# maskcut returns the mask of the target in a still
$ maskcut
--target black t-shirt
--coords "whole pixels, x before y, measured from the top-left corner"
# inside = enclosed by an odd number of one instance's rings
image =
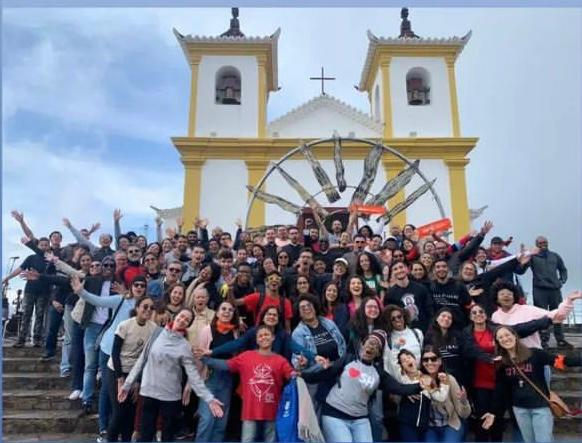
[[[449,279],[444,285],[436,281],[432,281],[430,288],[430,295],[432,299],[435,314],[441,307],[448,307],[453,311],[454,317],[454,327],[459,329],[465,326],[467,322],[466,312],[466,308],[471,302],[470,296],[465,286],[453,279]]]
[[[538,408],[547,407],[547,403],[531,386],[528,382],[523,379],[514,366],[504,366],[497,371],[496,378],[497,382],[494,399],[498,402],[500,398],[506,398],[511,394],[511,405],[523,408]],[[531,357],[519,365],[524,374],[547,396],[550,396],[544,375],[544,365],[554,365],[555,356],[539,349],[529,349],[532,353]],[[565,359],[566,366],[580,366],[580,356],[572,356]]]
[[[42,274],[45,273],[54,273],[54,268],[52,265],[48,265],[44,258],[44,255],[38,254],[29,255],[21,264],[20,268],[24,270],[33,269]],[[41,279],[37,280],[29,280],[26,284],[24,290],[25,293],[29,293],[33,295],[49,295],[49,284]]]
[[[317,354],[326,358],[330,359],[330,361],[336,361],[339,357],[338,346],[331,334],[320,323],[316,328],[308,327],[310,331],[314,338]]]
[[[404,308],[409,314],[412,328],[419,328],[425,333],[432,316],[432,300],[429,296],[428,290],[422,285],[413,281],[409,281],[409,283],[406,287],[402,287],[395,285],[389,288],[385,300],[385,305],[394,304]]]

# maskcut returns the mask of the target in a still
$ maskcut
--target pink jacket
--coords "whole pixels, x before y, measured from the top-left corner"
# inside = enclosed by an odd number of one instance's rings
[[[561,303],[557,309],[550,311],[531,305],[526,305],[514,304],[510,310],[505,313],[500,307],[492,316],[492,321],[499,324],[511,326],[512,325],[546,317],[553,318],[557,314],[563,315],[567,316],[573,310],[574,304],[567,299]],[[521,339],[521,343],[530,348],[535,348],[542,349],[540,334],[537,332],[529,336]]]

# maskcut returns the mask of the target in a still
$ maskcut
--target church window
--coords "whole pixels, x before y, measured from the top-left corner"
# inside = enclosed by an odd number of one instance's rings
[[[237,69],[231,66],[224,66],[217,71],[215,85],[215,104],[234,105],[241,105],[241,74]]]
[[[374,116],[376,121],[380,121],[381,120],[380,107],[380,96],[379,85],[376,85],[374,96]]]
[[[430,79],[429,72],[425,69],[421,67],[414,67],[406,74],[406,83],[408,103],[410,105],[415,106],[430,105]]]

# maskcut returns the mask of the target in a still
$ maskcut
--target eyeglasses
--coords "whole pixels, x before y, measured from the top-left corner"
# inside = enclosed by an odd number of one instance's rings
[[[142,304],[141,307],[142,309],[147,311],[148,310],[153,310],[154,308],[153,304]]]
[[[429,356],[431,357],[424,357],[422,358],[422,362],[437,362],[438,358],[439,357],[433,356]]]
[[[107,268],[114,268],[115,266],[115,264],[107,263],[103,264],[102,263],[102,267]]]
[[[234,312],[234,309],[230,307],[221,307],[220,310],[226,312]]]
[[[391,316],[391,321],[400,320],[404,317],[400,314],[397,315]]]
[[[168,268],[168,271],[172,273],[178,273],[182,272],[182,270],[178,268]]]
[[[305,305],[300,305],[299,308],[301,310],[308,310],[312,309],[312,305],[310,304],[303,304]]]
[[[144,283],[133,283],[133,285],[131,286],[138,288],[145,288],[146,286],[146,284]]]

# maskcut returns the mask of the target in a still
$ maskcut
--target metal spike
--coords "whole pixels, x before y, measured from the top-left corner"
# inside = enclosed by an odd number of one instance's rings
[[[379,163],[383,150],[382,144],[376,144],[370,151],[364,162],[364,172],[360,182],[353,194],[351,201],[351,204],[363,202],[369,191],[374,181]]]
[[[397,204],[392,208],[390,208],[388,212],[382,216],[377,218],[376,220],[378,223],[381,219],[383,221],[384,225],[388,224],[396,215],[404,210],[408,207],[429,190],[436,181],[434,178],[430,183],[426,183],[409,195],[404,201]]]
[[[341,143],[341,139],[336,133],[334,136],[334,162],[336,170],[336,179],[339,191],[343,193],[346,189],[347,185],[345,178],[345,171],[344,167],[341,153],[342,149]]]
[[[329,202],[332,203],[339,200],[342,197],[340,195],[332,184],[327,174],[323,168],[320,163],[315,157],[311,149],[305,145],[301,146],[301,151],[310,165],[313,172],[318,182],[321,186]]]
[[[395,195],[409,183],[416,172],[416,170],[421,160],[416,160],[413,165],[399,172],[397,176],[392,179],[387,181],[379,193],[370,198],[367,204],[372,205],[384,205],[389,199]]]
[[[310,207],[315,208],[322,219],[326,219],[329,214],[309,193],[301,184],[292,177],[277,164],[273,164],[273,167],[276,168],[286,181],[299,195]]]
[[[264,203],[274,204],[278,206],[285,211],[290,212],[299,216],[301,213],[301,207],[287,200],[275,195],[264,192],[250,185],[246,185],[247,189],[252,193],[254,193],[255,197],[262,201],[266,202]]]

